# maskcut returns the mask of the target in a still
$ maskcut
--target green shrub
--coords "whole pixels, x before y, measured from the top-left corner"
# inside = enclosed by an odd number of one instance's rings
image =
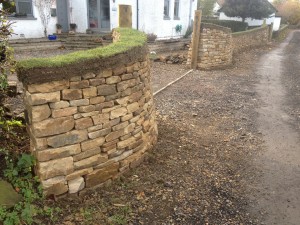
[[[238,32],[245,31],[247,29],[248,25],[246,22],[235,21],[223,20],[202,20],[202,23],[209,23],[225,27],[231,28],[232,32]]]

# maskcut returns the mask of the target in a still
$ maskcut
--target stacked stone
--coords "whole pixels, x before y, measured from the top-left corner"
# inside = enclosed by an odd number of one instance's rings
[[[206,28],[204,27],[202,32],[199,46],[198,63],[198,68],[203,69],[210,70],[208,69],[222,68],[226,67],[232,64],[232,43],[231,33],[230,29],[224,28],[220,29],[212,27],[213,28]]]
[[[251,30],[245,32],[233,33],[233,52],[234,54],[250,49],[258,47],[265,46],[269,41],[269,29],[270,29],[267,25],[262,27]]]
[[[66,193],[76,193],[85,188],[93,187],[115,178],[129,169],[134,167],[143,161],[146,151],[152,148],[157,139],[157,128],[155,120],[155,114],[152,91],[150,81],[150,73],[149,58],[147,60],[133,63],[82,75],[58,81],[53,81],[45,83],[25,85],[25,101],[27,120],[27,128],[30,135],[31,149],[37,160],[36,172],[40,179],[46,195],[60,195]]]

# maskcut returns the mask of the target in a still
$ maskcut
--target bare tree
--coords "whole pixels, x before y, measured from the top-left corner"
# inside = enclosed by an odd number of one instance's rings
[[[44,34],[46,38],[47,36],[47,28],[50,21],[51,15],[51,7],[55,0],[33,0],[34,4],[37,8],[39,12],[42,24],[43,24],[44,30]]]

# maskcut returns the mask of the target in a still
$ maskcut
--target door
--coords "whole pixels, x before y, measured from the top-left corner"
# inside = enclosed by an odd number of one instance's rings
[[[132,28],[132,9],[131,5],[119,5],[119,27],[127,27]]]
[[[89,28],[94,30],[103,31],[109,31],[110,29],[110,0],[89,0]]]
[[[68,9],[68,5],[67,0],[56,0],[57,19],[57,23],[62,25],[62,31],[64,32],[68,32],[69,30],[69,26]]]

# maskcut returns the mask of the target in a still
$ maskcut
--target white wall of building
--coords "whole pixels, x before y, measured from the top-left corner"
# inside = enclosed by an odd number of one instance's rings
[[[170,0],[170,19],[164,19],[164,1],[160,0],[153,0],[152,2],[143,0],[140,0],[139,21],[139,30],[143,31],[146,33],[153,33],[157,35],[158,39],[162,39],[175,38],[184,35],[189,25],[189,21],[194,18],[194,12],[197,8],[197,0],[180,0],[179,13],[179,19],[174,19],[174,0]],[[175,27],[178,25],[182,25],[182,29],[181,33],[176,33]]]
[[[279,29],[280,25],[281,18],[277,19],[276,20],[275,13],[268,18],[266,18],[266,24],[269,25],[272,23],[274,24],[273,26],[273,30],[276,31]],[[264,21],[263,19],[261,20],[249,18],[246,18],[245,21],[246,22],[248,23],[248,26],[260,26],[262,25]],[[227,17],[224,12],[221,12],[219,18],[219,20],[229,20],[238,21],[242,21],[242,18],[238,17]]]
[[[86,0],[72,0],[70,1],[69,1],[70,23],[76,23],[77,25],[76,33],[77,32],[82,33],[86,33],[86,29],[88,29],[88,5]]]
[[[39,38],[44,37],[44,28],[41,21],[38,10],[34,5],[33,7],[33,11],[34,19],[20,18],[21,19],[15,18],[11,18],[9,19],[15,22],[12,27],[15,34],[13,35],[12,35],[11,39],[30,38]],[[52,34],[56,32],[56,29],[57,17],[51,17],[50,22],[49,21],[47,32],[48,30],[48,34]]]

